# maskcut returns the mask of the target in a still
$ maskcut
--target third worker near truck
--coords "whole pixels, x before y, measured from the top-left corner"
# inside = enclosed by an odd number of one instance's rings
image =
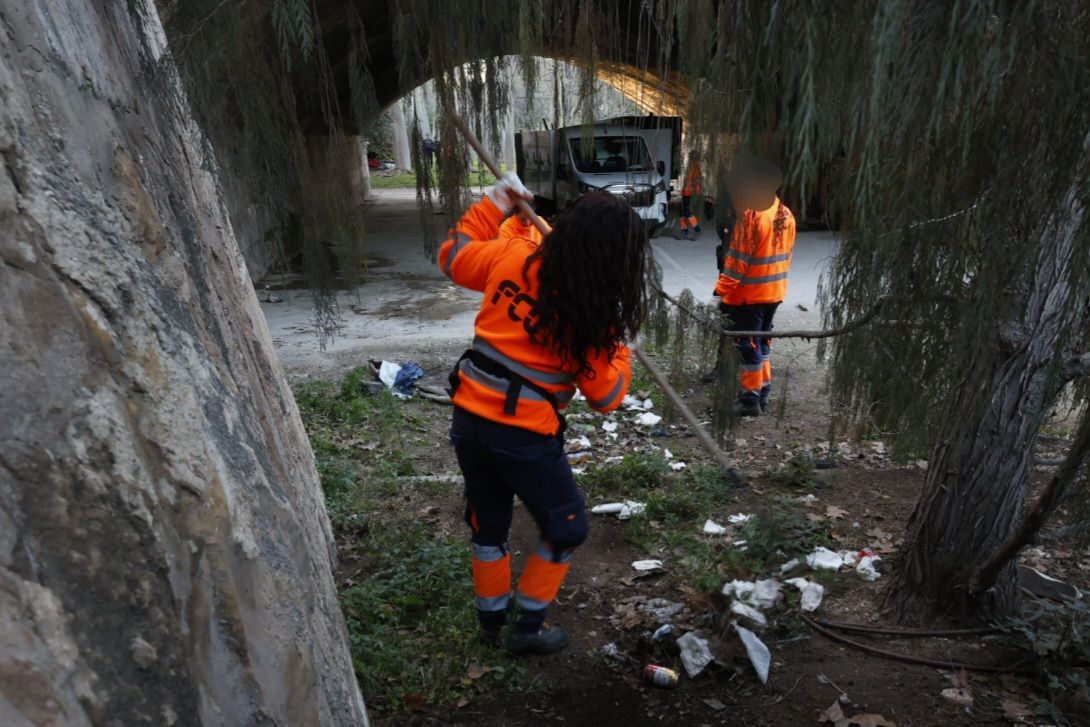
[[[774,163],[748,153],[738,153],[725,180],[737,216],[715,289],[725,326],[734,330],[772,332],[774,314],[786,295],[788,274],[792,258],[796,232],[794,216],[777,194],[782,181],[782,172]],[[768,407],[772,388],[771,343],[769,337],[735,337],[735,345],[741,357],[737,412],[740,416],[758,416]],[[714,370],[703,377],[706,382],[715,381],[720,367],[721,358]],[[720,357],[724,354],[721,340]]]

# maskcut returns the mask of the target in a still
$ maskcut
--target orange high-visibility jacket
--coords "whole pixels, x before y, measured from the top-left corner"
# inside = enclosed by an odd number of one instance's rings
[[[703,193],[702,185],[703,181],[702,169],[699,161],[690,161],[688,167],[682,191],[682,196],[688,196],[699,195]]]
[[[777,197],[774,204],[765,211],[746,210],[741,221],[735,226],[715,291],[727,305],[738,305],[782,302],[786,294],[788,273],[793,253],[796,233],[795,220],[789,209]]]
[[[533,223],[528,222],[524,222],[518,214],[513,214],[501,223],[499,230],[498,238],[500,242],[507,242],[513,237],[521,237],[537,246],[542,242],[543,237],[540,231]]]
[[[473,348],[550,392],[562,408],[573,398],[576,385],[582,391],[591,407],[602,412],[611,411],[620,405],[627,391],[631,376],[629,350],[621,343],[611,361],[606,352],[590,352],[591,373],[578,374],[563,367],[556,352],[531,340],[527,325],[533,320],[539,263],[535,262],[523,276],[524,261],[538,246],[524,237],[510,235],[506,241],[498,239],[502,212],[486,197],[468,210],[439,251],[439,266],[446,275],[461,286],[485,293],[476,319]],[[514,416],[508,416],[504,411],[508,381],[478,369],[468,357],[459,364],[460,383],[453,398],[454,405],[490,420],[549,435],[558,432],[559,422],[550,403],[537,392],[525,387],[521,389]]]

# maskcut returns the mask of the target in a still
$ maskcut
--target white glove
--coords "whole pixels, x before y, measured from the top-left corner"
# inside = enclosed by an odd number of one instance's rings
[[[533,200],[533,193],[525,186],[514,172],[507,172],[498,178],[495,184],[487,193],[498,209],[505,214],[511,211],[520,199]]]

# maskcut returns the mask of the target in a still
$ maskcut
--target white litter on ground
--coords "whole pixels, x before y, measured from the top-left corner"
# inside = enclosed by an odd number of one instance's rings
[[[617,515],[619,520],[626,520],[636,515],[643,513],[646,509],[646,504],[641,502],[627,500],[622,502],[606,503],[595,506],[591,508],[591,514],[608,515]]]
[[[751,514],[740,513],[732,515],[727,518],[731,524],[742,524],[750,520],[753,516]]]
[[[680,650],[681,658],[687,674],[691,678],[697,677],[714,659],[707,639],[698,636],[696,632],[690,632],[677,639],[677,645]]]
[[[799,577],[786,580],[786,583],[793,586],[799,590],[801,594],[801,608],[803,611],[810,612],[816,611],[820,606],[823,599],[824,592],[824,588],[821,584]]]
[[[780,571],[781,575],[787,574],[801,565],[799,558],[793,558],[786,562],[780,567]]]
[[[401,365],[396,363],[383,360],[379,369],[379,377],[381,382],[389,388],[393,388],[397,375],[401,369]]]
[[[618,426],[616,422],[612,421],[606,421],[602,423],[602,429],[608,433],[612,433],[616,431]]]
[[[807,565],[812,569],[820,569],[837,571],[842,567],[844,563],[841,555],[822,546],[819,546],[810,554],[806,558]]]
[[[679,471],[686,468],[687,464],[683,462],[672,462],[668,465],[674,472]]]
[[[659,570],[663,568],[663,561],[656,559],[650,559],[646,560],[639,560],[632,563],[633,568],[638,571],[644,571]]]
[[[710,519],[707,519],[703,526],[703,533],[710,535],[721,535],[727,532],[727,528],[716,523]]]
[[[759,626],[763,627],[767,626],[767,620],[764,614],[758,610],[740,601],[735,600],[731,606],[731,612],[748,619]]]
[[[774,579],[765,579],[754,582],[755,587],[749,599],[750,604],[760,608],[770,608],[774,606],[779,599],[781,588],[780,583]]]
[[[751,631],[735,623],[733,625],[745,648],[748,656],[761,682],[767,684],[771,663],[771,654],[767,646]]]
[[[856,573],[865,580],[872,582],[878,580],[881,576],[877,564],[882,560],[880,556],[875,555],[862,558],[856,567]]]
[[[662,419],[662,417],[651,412],[644,412],[635,419],[636,423],[641,426],[653,426],[659,423]]]

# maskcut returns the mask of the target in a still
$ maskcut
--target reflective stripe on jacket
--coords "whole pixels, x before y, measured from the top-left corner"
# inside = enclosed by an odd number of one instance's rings
[[[557,353],[530,340],[528,329],[536,303],[538,262],[522,274],[526,259],[538,247],[535,242],[517,234],[499,238],[502,214],[486,196],[468,210],[439,251],[438,265],[445,274],[461,286],[485,293],[476,319],[473,348],[552,393],[562,408],[572,399],[577,385],[595,410],[606,412],[619,406],[627,391],[631,376],[628,348],[621,344],[611,360],[604,352],[592,352],[590,359],[591,374],[576,375],[563,367]],[[465,410],[491,420],[546,434],[558,431],[559,423],[550,403],[539,393],[527,387],[522,388],[514,416],[503,413],[508,381],[481,370],[466,358],[459,365],[460,383],[453,398],[455,404]]]
[[[794,216],[778,198],[770,208],[763,211],[747,210],[735,226],[715,291],[727,305],[739,305],[781,302],[786,294],[788,273],[793,253],[796,233]]]

